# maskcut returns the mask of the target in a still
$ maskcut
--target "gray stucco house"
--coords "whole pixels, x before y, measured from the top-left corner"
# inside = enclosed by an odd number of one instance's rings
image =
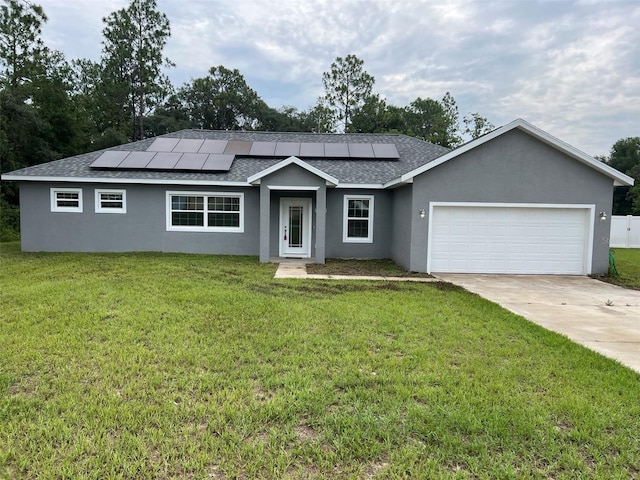
[[[632,185],[633,179],[596,160],[519,118],[452,151],[402,134],[322,134],[187,130],[10,172],[2,178],[19,182],[23,251],[153,251],[256,255],[265,263],[273,257],[304,257],[323,263],[326,258],[391,258],[408,270],[427,272],[466,272],[536,274],[595,274],[607,272],[613,185]]]

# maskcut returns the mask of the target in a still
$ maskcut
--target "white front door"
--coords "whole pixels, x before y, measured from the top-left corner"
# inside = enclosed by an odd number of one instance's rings
[[[312,224],[311,220],[312,202],[310,198],[281,198],[280,203],[280,229],[279,233],[280,243],[279,255],[282,257],[298,257],[307,258],[311,256],[311,252]]]

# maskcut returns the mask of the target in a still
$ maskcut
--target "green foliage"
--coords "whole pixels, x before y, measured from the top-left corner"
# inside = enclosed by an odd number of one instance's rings
[[[425,99],[419,97],[406,108],[407,127],[411,135],[426,141],[437,144],[446,143],[447,135],[447,124],[444,109],[438,101],[429,98]]]
[[[193,126],[197,128],[210,129],[252,129],[257,121],[259,111],[264,105],[255,91],[248,86],[244,78],[237,69],[230,70],[222,66],[210,68],[207,77],[194,79],[190,83],[183,86],[177,93],[177,98]]]
[[[350,128],[350,132],[369,133],[402,132],[406,131],[406,120],[403,110],[392,105],[388,105],[385,99],[376,94],[372,94],[364,100],[364,104],[355,111]]]
[[[612,167],[634,178],[636,184],[632,187],[615,187],[614,194],[613,214],[620,215],[640,215],[640,137],[631,137],[618,140],[612,147],[608,158],[602,159]]]
[[[0,6],[0,64],[3,68],[1,78],[2,84],[16,90],[32,77],[32,72],[37,64],[37,60],[44,47],[40,38],[42,25],[46,22],[47,18],[41,6],[17,0],[4,0],[4,5]]]
[[[454,147],[459,145],[462,141],[460,134],[459,113],[456,101],[450,92],[446,92],[441,102],[444,112],[444,116],[446,127],[445,133],[446,135],[446,142],[439,144],[446,147]]]
[[[331,65],[329,72],[323,73],[323,83],[325,90],[324,100],[327,106],[333,110],[335,118],[343,125],[344,132],[350,132],[352,117],[355,111],[363,105],[365,101],[371,94],[375,79],[363,69],[364,61],[349,53],[345,58],[337,57]]]
[[[423,285],[385,282],[274,280],[274,265],[258,264],[256,258],[169,254],[52,254],[19,252],[18,244],[0,246],[0,339],[0,478],[447,478],[499,478],[615,479],[636,478],[640,461],[640,386],[638,374],[466,291],[440,282]]]
[[[132,121],[132,141],[144,138],[144,116],[160,103],[171,89],[168,77],[162,72],[162,68],[173,64],[163,56],[163,50],[170,35],[170,25],[167,16],[157,10],[156,0],[132,0],[127,7],[112,13],[105,20],[102,65],[103,71],[102,82],[107,92],[123,114],[120,118],[130,117]]]
[[[479,137],[494,130],[495,126],[485,117],[481,116],[479,113],[475,112],[465,116],[463,120],[465,126],[464,133],[474,139]]]
[[[6,198],[11,196],[6,194],[7,185],[3,186],[2,196],[0,194],[0,242],[10,242],[19,240],[20,236],[20,220],[19,209],[15,204],[9,203]]]

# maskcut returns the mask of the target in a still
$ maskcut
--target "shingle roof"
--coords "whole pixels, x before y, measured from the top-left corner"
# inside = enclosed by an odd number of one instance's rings
[[[268,142],[347,143],[395,143],[399,156],[398,160],[322,159],[304,159],[305,162],[346,184],[383,184],[399,177],[447,153],[448,149],[404,135],[394,134],[336,134],[292,133],[193,130],[189,129],[160,136],[166,138],[238,140]],[[2,178],[20,177],[24,179],[31,176],[35,181],[39,177],[86,180],[101,181],[127,180],[179,182],[185,181],[216,182],[246,182],[247,178],[282,161],[282,158],[265,157],[261,158],[236,157],[228,172],[189,172],[138,170],[101,170],[89,167],[105,150],[145,151],[157,137],[136,142],[29,167],[4,174]]]

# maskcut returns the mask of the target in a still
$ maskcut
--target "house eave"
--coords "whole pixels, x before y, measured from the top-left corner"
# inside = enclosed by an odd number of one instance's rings
[[[110,178],[92,177],[68,177],[44,176],[4,175],[1,180],[8,181],[28,182],[81,183],[127,184],[169,185],[196,185],[219,186],[242,187],[249,187],[252,185],[247,182],[235,182],[223,181],[201,180],[159,179]]]
[[[357,189],[376,190],[385,189],[384,184],[368,184],[348,183],[341,183],[336,185],[336,189]]]

